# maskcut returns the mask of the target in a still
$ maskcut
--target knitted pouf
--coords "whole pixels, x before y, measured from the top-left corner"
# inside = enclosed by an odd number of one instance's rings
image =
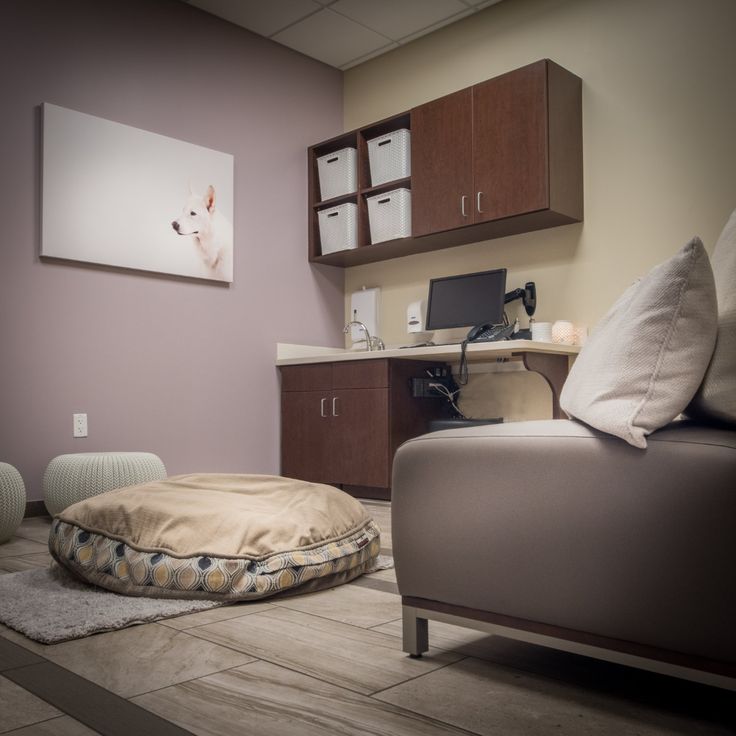
[[[24,516],[26,501],[25,487],[21,476],[14,466],[0,461],[0,543],[4,542],[11,538],[20,524]]]
[[[50,515],[55,515],[74,503],[110,490],[166,478],[166,470],[162,461],[155,454],[140,452],[102,453],[84,453],[60,455],[51,460],[45,472],[43,483],[44,501]]]

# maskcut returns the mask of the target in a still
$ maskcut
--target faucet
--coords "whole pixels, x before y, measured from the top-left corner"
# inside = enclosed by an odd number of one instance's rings
[[[363,322],[356,320],[352,320],[347,323],[344,329],[345,334],[349,333],[351,327],[354,325],[360,328],[365,334],[365,339],[357,341],[356,342],[366,342],[366,351],[381,350],[385,350],[385,345],[382,339],[376,336],[371,336],[367,327]]]
[[[371,336],[367,327],[363,322],[356,320],[352,320],[347,323],[344,329],[344,334],[348,334],[350,330],[353,325],[357,326],[364,331],[365,335],[366,351],[371,351],[372,347],[372,340]],[[361,342],[360,340],[355,342]]]

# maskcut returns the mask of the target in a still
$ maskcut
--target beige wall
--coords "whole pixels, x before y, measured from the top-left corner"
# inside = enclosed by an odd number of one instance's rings
[[[583,78],[585,201],[584,223],[351,268],[346,271],[346,296],[363,285],[381,287],[381,336],[389,345],[410,342],[404,328],[407,303],[425,296],[431,277],[506,266],[509,290],[531,279],[538,283],[538,320],[566,319],[593,326],[619,294],[632,280],[672,254],[694,234],[700,235],[709,251],[736,202],[736,95],[733,76],[736,71],[736,2],[729,0],[507,0],[345,73],[345,129],[353,129],[547,56]],[[549,409],[536,377],[510,374],[470,379],[492,383],[501,397],[480,412],[496,411],[511,419],[548,415]],[[513,401],[503,399],[504,388],[515,394]],[[477,384],[467,394],[479,394]]]

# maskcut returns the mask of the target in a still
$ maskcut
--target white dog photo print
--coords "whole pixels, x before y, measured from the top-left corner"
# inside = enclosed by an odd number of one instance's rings
[[[51,257],[227,282],[233,281],[233,155],[46,103],[43,107],[43,149],[41,255]]]

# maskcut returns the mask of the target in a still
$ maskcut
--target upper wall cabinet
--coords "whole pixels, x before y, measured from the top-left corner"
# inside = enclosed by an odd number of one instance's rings
[[[552,61],[543,60],[425,104],[399,116],[310,148],[310,261],[349,266],[577,222],[583,219],[582,132],[581,80]],[[411,130],[411,176],[371,188],[366,142],[371,136],[401,129]],[[320,202],[316,158],[355,141],[358,187],[348,198]],[[319,214],[324,208],[347,201],[354,203],[355,236],[346,249],[322,253],[321,234],[333,237],[335,232],[319,228]],[[376,202],[384,202],[385,212],[399,205],[387,199],[397,189],[411,190],[402,203],[411,211],[411,229],[409,235],[377,243],[370,226],[375,223]],[[367,199],[378,194],[386,195],[371,203],[373,223],[369,221]]]

